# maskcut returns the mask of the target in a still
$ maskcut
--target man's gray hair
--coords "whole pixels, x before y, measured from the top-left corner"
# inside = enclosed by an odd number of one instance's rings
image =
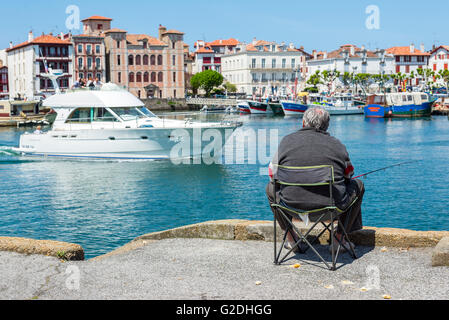
[[[330,116],[329,112],[324,109],[320,107],[310,107],[304,114],[303,119],[303,123],[304,127],[309,127],[317,129],[317,130],[326,131],[328,130],[330,121]]]

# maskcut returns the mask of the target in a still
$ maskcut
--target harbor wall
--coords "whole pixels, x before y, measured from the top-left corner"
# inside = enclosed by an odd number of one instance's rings
[[[263,241],[272,242],[274,234],[274,225],[272,221],[230,220],[219,220],[195,224],[158,232],[146,234],[138,237],[129,243],[104,255],[91,259],[94,260],[103,259],[117,254],[121,254],[160,240],[178,238],[197,238],[223,240],[252,241]],[[403,229],[365,227],[364,229],[351,234],[351,241],[358,245],[377,247],[393,247],[406,249],[430,247],[435,249],[434,259],[438,265],[449,265],[449,231],[415,231]],[[80,245],[54,241],[48,241],[18,238],[0,237],[0,251],[10,251],[25,254],[34,254],[51,256],[67,260],[84,260],[84,250]],[[277,226],[277,239],[281,242],[283,235],[281,229]],[[319,240],[321,244],[327,244],[328,235],[324,234]],[[298,229],[305,231],[306,227],[298,222]],[[318,234],[321,230],[317,228],[314,234]]]
[[[159,99],[155,98],[153,99],[142,99],[146,107],[153,111],[196,111],[201,109],[201,106],[197,105],[187,105],[186,99]]]

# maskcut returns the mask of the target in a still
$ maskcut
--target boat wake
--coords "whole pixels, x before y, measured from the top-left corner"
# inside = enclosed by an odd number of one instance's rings
[[[7,146],[0,146],[0,156],[20,156],[20,153],[17,152],[13,150],[13,147]]]

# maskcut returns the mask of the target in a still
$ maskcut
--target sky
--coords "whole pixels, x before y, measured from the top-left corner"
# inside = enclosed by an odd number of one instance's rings
[[[0,29],[0,48],[8,48],[10,40],[15,44],[26,41],[28,32],[32,30],[35,34],[69,32],[66,22],[70,15],[66,13],[67,7],[75,5],[79,9],[80,20],[95,15],[105,16],[113,19],[112,27],[126,30],[130,33],[144,33],[157,37],[159,24],[185,33],[184,41],[191,46],[191,51],[196,40],[212,41],[218,39],[236,38],[240,41],[249,42],[254,38],[277,42],[294,43],[296,47],[304,46],[306,51],[319,50],[333,51],[344,44],[363,45],[369,49],[385,48],[415,44],[418,49],[422,42],[428,51],[434,45],[449,44],[449,34],[447,24],[448,0],[418,1],[392,0],[322,0],[316,1],[306,0],[220,0],[129,0],[125,1],[107,0],[17,0],[11,1],[1,0]],[[80,34],[82,30],[71,29],[73,34]]]

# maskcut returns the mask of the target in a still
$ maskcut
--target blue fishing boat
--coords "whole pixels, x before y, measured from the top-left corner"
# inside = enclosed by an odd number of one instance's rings
[[[308,109],[308,105],[300,102],[298,101],[293,101],[281,100],[282,109],[283,109],[285,115],[289,116],[290,115],[303,115],[306,110]]]
[[[367,104],[364,108],[365,117],[379,118],[400,117],[423,117],[430,116],[432,111],[432,106],[437,100],[426,93],[416,92],[402,92],[400,93],[388,93],[384,95],[372,95],[368,97]]]

